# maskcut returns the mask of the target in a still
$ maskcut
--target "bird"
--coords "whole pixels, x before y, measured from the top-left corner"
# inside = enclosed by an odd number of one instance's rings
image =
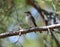
[[[26,11],[28,12],[25,12],[26,16],[26,21],[28,25],[31,29],[33,27],[37,27],[37,26],[36,22],[30,11]],[[36,30],[35,34],[37,32]],[[39,31],[40,33],[42,32],[40,31]]]
[[[30,11],[26,11],[28,12],[25,12],[26,16],[26,21],[29,26],[29,27],[33,28],[31,27],[37,27],[36,22]]]

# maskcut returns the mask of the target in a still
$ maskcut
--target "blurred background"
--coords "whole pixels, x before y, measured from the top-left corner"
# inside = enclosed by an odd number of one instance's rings
[[[22,28],[29,28],[29,27],[26,22],[25,19],[25,13],[23,12],[28,11],[30,11],[31,12],[33,17],[34,17],[36,21],[36,25],[37,23],[38,27],[43,26],[45,25],[42,19],[39,15],[38,11],[33,7],[27,4],[26,1],[27,0],[0,0],[0,33],[9,32],[14,31],[18,31],[21,25]],[[51,38],[52,37],[45,32],[41,33],[37,32],[38,34],[38,35],[33,32],[32,33],[28,33],[20,36],[18,35],[19,36],[14,36],[6,38],[4,38],[0,39],[0,47],[57,47],[55,40]],[[52,0],[35,0],[40,6],[42,8],[50,12],[52,12],[53,11]],[[54,0],[54,4],[56,8],[56,11],[59,15],[60,13],[60,1],[58,0]],[[60,37],[59,36],[60,34],[55,33],[55,35],[59,41],[60,43]],[[15,43],[18,39],[19,37],[19,41],[16,43]],[[47,41],[48,42],[45,42],[45,38]],[[60,18],[60,16],[57,17]],[[47,44],[47,46],[44,45]]]

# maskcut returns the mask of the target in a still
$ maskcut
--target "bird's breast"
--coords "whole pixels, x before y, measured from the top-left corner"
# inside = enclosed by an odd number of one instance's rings
[[[35,26],[30,16],[27,16],[26,19],[27,24],[31,27],[35,27]]]

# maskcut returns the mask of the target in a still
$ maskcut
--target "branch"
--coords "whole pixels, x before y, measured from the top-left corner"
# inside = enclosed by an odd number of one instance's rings
[[[19,35],[20,31],[21,33],[21,35],[32,32],[43,31],[48,31],[48,27],[51,31],[52,30],[56,28],[60,28],[60,24],[56,24],[47,26],[39,27],[35,27],[27,29],[23,29],[22,31],[22,29],[18,31],[14,32],[8,32],[0,34],[0,38],[6,38],[7,37]]]
[[[54,38],[55,42],[56,40],[57,47],[60,47],[60,44],[53,32],[51,32],[52,38]]]
[[[44,14],[46,14],[46,15],[52,15],[53,14],[53,12],[49,12],[41,8],[38,3],[36,3],[36,1],[33,0],[27,0],[27,4],[28,4],[34,7],[39,12],[40,15],[47,26],[48,21],[47,21],[44,19]],[[45,13],[43,14],[43,13]]]
[[[35,2],[37,1],[31,0],[26,0],[27,4],[31,5],[32,6],[36,9],[37,9],[38,12],[42,15],[41,13],[43,12],[47,15],[50,15],[55,12],[51,11],[53,12],[50,12],[40,7],[38,3]]]
[[[52,15],[52,14],[55,14],[58,15],[56,12],[50,12],[43,9],[39,6],[39,4],[36,4],[36,2],[34,0],[27,0],[27,3],[32,6],[33,6],[34,8],[37,9],[37,10],[40,13],[40,15],[43,18],[43,20],[45,23],[46,26],[48,25],[48,20],[45,19],[44,13],[45,15]],[[58,47],[60,46],[60,45],[54,34],[53,34],[53,32],[51,32],[51,35],[54,38],[57,44]],[[48,26],[48,28],[52,27],[51,29],[53,29],[53,27],[56,28],[56,27],[59,27],[59,25],[58,26],[53,25],[53,26]],[[55,26],[55,27],[54,26]]]

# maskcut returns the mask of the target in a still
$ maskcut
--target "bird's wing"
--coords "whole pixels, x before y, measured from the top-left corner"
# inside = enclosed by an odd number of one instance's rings
[[[36,28],[37,26],[35,20],[33,16],[31,16],[33,24],[35,25]]]

